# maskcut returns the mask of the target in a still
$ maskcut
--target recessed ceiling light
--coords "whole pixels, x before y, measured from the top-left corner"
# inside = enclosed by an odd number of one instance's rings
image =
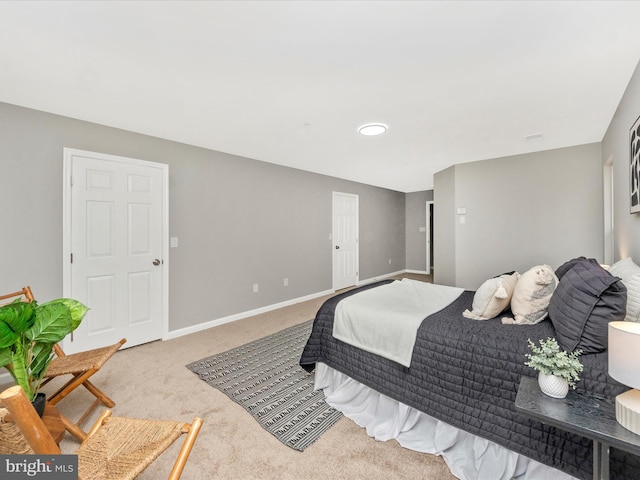
[[[363,135],[368,136],[372,136],[379,135],[385,133],[388,127],[381,123],[372,123],[370,124],[363,125],[358,128],[358,132]]]

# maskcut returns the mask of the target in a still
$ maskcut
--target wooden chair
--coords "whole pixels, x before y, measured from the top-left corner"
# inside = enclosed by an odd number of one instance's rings
[[[202,420],[196,417],[191,424],[166,420],[150,420],[113,417],[107,409],[101,415],[75,453],[78,457],[78,478],[84,480],[100,479],[125,480],[134,479],[183,434],[186,436],[169,475],[168,480],[176,480],[180,478],[201,427]],[[4,406],[10,414],[9,420],[4,416],[3,423],[13,422],[17,428],[12,429],[19,432],[28,445],[28,452],[24,451],[26,447],[17,446],[12,442],[4,441],[0,435],[0,451],[14,453],[61,454],[60,450],[22,390],[19,386],[12,386],[0,394],[0,405]],[[0,434],[4,431],[0,427]]]
[[[89,378],[99,371],[102,367],[120,348],[127,340],[123,338],[115,344],[109,346],[77,353],[66,355],[59,345],[54,345],[54,350],[57,356],[51,362],[45,373],[42,385],[44,386],[55,378],[71,375],[71,378],[54,393],[47,398],[48,402],[53,405],[57,404],[79,386],[85,387],[96,399],[84,412],[76,422],[72,422],[65,416],[63,420],[68,431],[81,441],[87,434],[80,428],[87,418],[97,407],[101,403],[108,408],[115,407],[115,402],[91,382]]]
[[[59,345],[53,346],[56,357],[51,362],[45,373],[42,385],[44,386],[55,378],[71,375],[71,378],[54,393],[48,396],[47,400],[52,406],[57,404],[79,386],[86,388],[96,399],[82,414],[75,423],[65,416],[62,417],[66,429],[79,440],[83,440],[87,436],[81,427],[87,418],[97,407],[101,403],[108,408],[115,407],[115,402],[91,382],[89,378],[99,371],[102,367],[120,348],[127,340],[123,338],[116,344],[83,352],[66,355]],[[30,302],[35,301],[31,288],[27,285],[23,290],[0,296],[0,301],[8,299],[13,300],[20,298],[24,301]]]
[[[22,289],[16,292],[11,293],[3,295],[0,295],[0,306],[10,302],[14,301],[19,298],[26,302],[30,302],[34,301],[34,297],[31,290],[29,286],[27,286]],[[9,301],[3,301],[7,299]]]

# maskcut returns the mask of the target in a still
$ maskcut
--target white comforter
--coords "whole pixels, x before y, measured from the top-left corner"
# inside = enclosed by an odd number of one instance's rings
[[[426,317],[442,309],[458,298],[463,291],[461,288],[438,285],[407,279],[403,279],[355,294],[340,301],[336,308],[333,329],[334,338],[367,351],[397,362],[409,368],[418,329]]]

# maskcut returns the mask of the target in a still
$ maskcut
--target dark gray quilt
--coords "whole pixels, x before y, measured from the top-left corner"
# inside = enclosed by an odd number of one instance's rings
[[[587,479],[592,477],[592,441],[529,419],[515,411],[514,403],[521,375],[536,377],[538,373],[524,365],[528,337],[535,342],[555,335],[551,321],[545,320],[536,325],[503,325],[499,319],[481,321],[471,320],[461,316],[464,310],[471,307],[474,292],[466,291],[449,306],[425,319],[419,329],[410,369],[337,340],[332,337],[334,311],[338,302],[347,295],[388,282],[381,282],[335,296],[325,302],[317,313],[311,335],[302,353],[300,365],[308,371],[313,370],[316,362],[321,362],[386,395],[461,429],[492,441],[509,449],[578,477]],[[612,404],[616,395],[626,389],[607,375],[607,356],[605,352],[581,356],[584,369],[577,387],[578,392],[589,392]],[[640,460],[633,455],[611,449],[611,479],[640,478]]]

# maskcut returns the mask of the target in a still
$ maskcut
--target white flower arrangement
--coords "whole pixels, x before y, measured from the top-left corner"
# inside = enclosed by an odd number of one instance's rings
[[[560,348],[555,338],[548,338],[544,341],[539,339],[540,346],[538,346],[528,339],[529,346],[534,354],[524,354],[529,360],[524,364],[545,374],[557,376],[565,379],[572,388],[575,389],[575,382],[579,380],[578,374],[583,371],[583,366],[577,357],[583,352],[580,350],[576,350],[570,354]]]

